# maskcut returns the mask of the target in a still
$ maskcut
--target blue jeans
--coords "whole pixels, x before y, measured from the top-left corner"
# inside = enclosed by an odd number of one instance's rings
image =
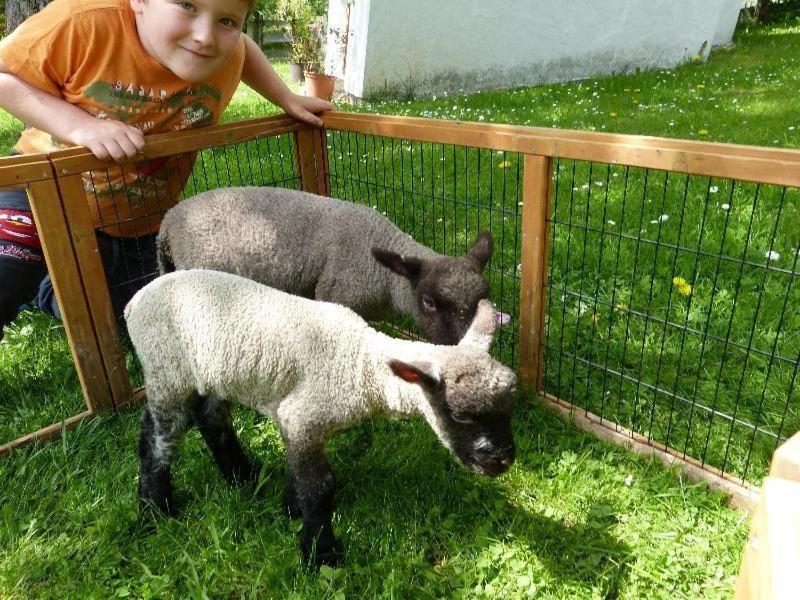
[[[0,340],[3,336],[3,328],[17,317],[19,309],[28,306],[39,308],[61,320],[61,314],[40,246],[25,190],[15,189],[8,191],[0,192]],[[138,290],[157,276],[157,268],[155,246],[156,234],[150,234],[136,238],[117,238],[97,231],[97,242],[108,283],[114,312],[118,319],[122,319],[122,311],[129,300]]]

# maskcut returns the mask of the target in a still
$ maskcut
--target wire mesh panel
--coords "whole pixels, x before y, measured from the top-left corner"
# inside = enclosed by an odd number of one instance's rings
[[[644,169],[561,159],[555,161],[548,272],[544,391],[711,466],[749,481],[758,481],[765,475],[773,449],[800,427],[800,394],[796,381],[800,351],[800,292],[798,263],[800,190]]]
[[[482,230],[491,232],[494,242],[492,258],[484,271],[490,283],[490,296],[500,310],[512,315],[514,324],[501,329],[494,347],[495,355],[514,368],[517,363],[517,321],[519,298],[520,262],[520,198],[523,160],[519,153],[409,140],[344,131],[328,131],[328,163],[330,174],[331,196],[367,206],[386,216],[398,227],[417,241],[442,254],[459,255],[466,253]],[[419,337],[412,320],[394,319],[393,324],[414,337]]]
[[[103,266],[114,314],[120,325],[122,309],[132,295],[158,275],[155,247],[156,236],[161,220],[176,198],[183,199],[209,189],[233,186],[276,186],[300,188],[300,180],[296,162],[296,149],[292,132],[253,138],[245,141],[136,162],[123,170],[121,180],[117,168],[100,168],[82,173],[80,185],[73,186],[74,202],[84,202],[88,193],[92,223],[84,223],[85,227],[95,231],[98,250],[103,258]],[[134,386],[142,385],[143,380],[141,369],[129,344],[124,341],[125,359]],[[232,215],[231,231],[235,231],[237,225]]]

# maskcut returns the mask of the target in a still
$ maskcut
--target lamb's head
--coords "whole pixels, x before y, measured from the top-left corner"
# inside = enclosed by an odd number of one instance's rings
[[[491,256],[493,244],[491,234],[485,232],[480,234],[475,243],[464,256],[452,257],[442,256],[428,260],[415,257],[407,257],[379,248],[373,248],[372,254],[379,262],[399,275],[407,278],[414,289],[416,305],[414,317],[422,333],[432,344],[456,345],[465,334],[475,314],[480,300],[488,297],[489,285],[482,273]]]
[[[515,460],[515,446],[512,434],[511,420],[516,381],[514,372],[489,356],[488,351],[494,329],[499,322],[499,314],[495,313],[488,300],[481,302],[472,327],[459,345],[451,348],[442,348],[435,363],[428,361],[391,361],[390,366],[395,375],[422,388],[428,405],[421,407],[422,413],[443,444],[450,449],[463,464],[481,474],[493,477],[504,473]]]

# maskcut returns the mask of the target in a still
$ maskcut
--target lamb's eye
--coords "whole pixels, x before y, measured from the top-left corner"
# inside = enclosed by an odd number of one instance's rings
[[[453,413],[451,416],[454,421],[460,424],[469,425],[474,425],[477,421],[469,415],[462,413]]]
[[[427,296],[422,296],[421,301],[422,299],[422,304],[423,308],[427,311],[435,312],[437,310],[436,305],[434,301],[431,297]]]

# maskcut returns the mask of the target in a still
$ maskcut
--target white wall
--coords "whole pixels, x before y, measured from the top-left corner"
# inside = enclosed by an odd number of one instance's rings
[[[337,73],[345,79],[345,90],[358,98],[388,91],[420,95],[502,88],[584,78],[599,74],[627,72],[640,68],[670,68],[700,53],[706,58],[711,46],[729,42],[742,0],[355,0],[350,8],[346,72]],[[346,27],[345,0],[330,0],[329,26]],[[333,64],[336,48],[329,38],[329,53]]]

